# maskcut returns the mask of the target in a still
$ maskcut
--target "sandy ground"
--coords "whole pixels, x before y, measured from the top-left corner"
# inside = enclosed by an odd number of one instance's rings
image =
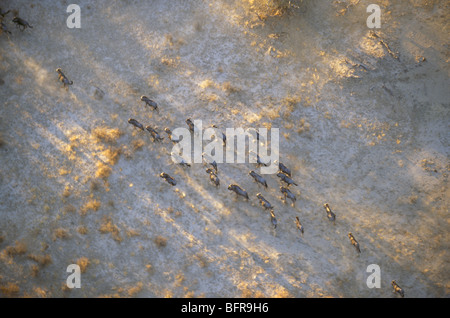
[[[15,10],[2,20],[11,33],[0,35],[0,296],[11,297],[396,297],[389,283],[394,279],[405,291],[405,297],[448,297],[450,284],[449,261],[449,111],[450,103],[448,18],[450,9],[448,1],[378,1],[382,10],[382,27],[373,35],[366,25],[368,1],[303,1],[286,12],[277,12],[257,1],[81,1],[81,29],[66,28],[68,1],[1,1],[1,9]],[[269,188],[264,190],[247,175],[255,164],[219,164],[220,187],[214,188],[200,163],[186,169],[172,164],[169,155],[172,145],[167,139],[155,144],[149,135],[126,123],[129,117],[161,128],[185,127],[185,118],[201,119],[206,126],[280,129],[280,160],[291,169],[298,186],[292,188],[297,196],[295,208],[280,201],[279,180],[274,174],[266,176]],[[67,265],[77,263],[82,269],[80,290],[66,287]],[[372,263],[381,267],[381,288],[368,289],[366,267]],[[274,206],[279,226],[273,230],[269,213],[261,208],[255,195],[260,191]],[[229,183],[239,183],[251,195],[248,203],[226,189]],[[34,27],[21,32],[10,20],[16,13]],[[138,99],[145,94],[159,103],[160,113],[153,112]],[[73,83],[68,90],[63,89],[55,71],[59,66]],[[179,181],[173,188],[157,176],[165,170]],[[328,221],[323,205],[326,201],[337,215],[335,224]],[[346,235],[351,231],[362,248],[358,255]],[[295,228],[295,216],[299,217],[306,231],[302,237]]]

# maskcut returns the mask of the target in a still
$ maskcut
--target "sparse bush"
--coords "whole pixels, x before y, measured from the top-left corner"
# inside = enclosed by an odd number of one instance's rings
[[[120,149],[122,148],[114,147],[110,147],[100,153],[101,155],[105,157],[107,163],[111,164],[112,165],[116,164],[120,156],[122,150]]]
[[[107,165],[100,161],[98,161],[96,167],[97,165],[97,170],[95,174],[95,177],[98,178],[107,179],[111,173],[112,171],[112,169]]]
[[[78,233],[83,235],[87,234],[88,231],[86,226],[81,225],[81,227],[80,225],[77,229]]]
[[[80,214],[82,215],[86,215],[89,210],[97,211],[100,207],[101,205],[100,201],[99,201],[95,199],[90,199],[90,200],[86,202],[80,210]]]
[[[230,93],[235,93],[240,91],[241,90],[237,87],[233,85],[228,81],[223,83],[222,88],[225,92]]]
[[[208,266],[208,261],[206,257],[204,255],[200,254],[196,254],[195,256],[194,254],[194,258],[197,260],[197,264],[201,267],[203,268],[207,266]]]
[[[250,286],[247,285],[243,283],[239,286],[241,290],[241,297],[244,298],[261,298],[265,297],[263,293],[261,291],[255,290]]]
[[[127,290],[128,296],[131,297],[135,296],[136,294],[142,290],[143,284],[142,282],[139,282],[135,285],[137,286],[130,286]]]
[[[36,277],[38,275],[39,271],[39,266],[35,264],[32,264],[30,267],[31,271],[30,275],[33,277]]]
[[[69,235],[67,230],[62,228],[57,228],[59,229],[55,229],[53,233],[53,240],[56,240],[57,238],[62,239],[67,238]]]
[[[66,185],[63,192],[62,196],[65,197],[66,197],[70,196],[71,192],[71,187],[68,185]]]
[[[87,257],[82,257],[78,259],[77,258],[76,264],[81,267],[80,268],[81,273],[84,273],[86,269],[89,264],[89,261]]]
[[[10,282],[9,281],[6,285],[2,285],[0,286],[0,290],[4,295],[9,296],[14,296],[18,294],[20,290],[19,286],[17,284]]]
[[[10,256],[20,255],[26,253],[27,249],[25,243],[16,241],[14,246],[7,246],[5,250],[7,255]]]
[[[33,290],[36,296],[40,298],[47,298],[49,296],[47,291],[39,287],[35,287]]]
[[[97,139],[103,142],[110,143],[116,143],[118,138],[122,135],[123,135],[123,132],[117,128],[98,127],[93,130],[93,136]]]
[[[60,168],[59,170],[59,174],[62,176],[66,175],[71,173],[71,171],[67,169],[63,168]]]
[[[138,236],[140,235],[139,231],[138,231],[134,229],[127,229],[126,233],[128,237]]]
[[[156,236],[154,240],[155,244],[159,247],[165,247],[167,244],[167,239],[159,235],[157,236]]]
[[[135,151],[141,149],[145,144],[145,142],[141,139],[137,139],[132,141],[132,145],[133,151]]]
[[[113,239],[117,241],[117,242],[121,242],[122,241],[122,237],[120,235],[120,229],[114,224],[113,223],[111,218],[109,217],[105,217],[103,218],[103,222],[101,225],[99,229],[100,233],[104,234],[107,233],[111,233],[113,237]]]
[[[91,192],[98,191],[100,188],[100,184],[97,180],[93,180],[92,182],[91,180],[90,188]]]
[[[65,206],[64,209],[64,213],[72,213],[76,212],[76,208],[73,205],[69,204]]]
[[[284,14],[289,11],[293,7],[297,7],[301,4],[302,0],[247,0],[251,10],[256,13],[261,20],[264,20],[269,17],[274,16],[280,16]]]
[[[299,123],[297,130],[297,133],[301,134],[305,132],[309,132],[310,128],[310,124],[306,122],[304,118],[302,118]]]
[[[28,258],[31,259],[39,264],[39,265],[44,266],[48,265],[48,264],[52,263],[52,260],[50,255],[49,254],[41,255],[34,254],[30,254],[29,253]]]

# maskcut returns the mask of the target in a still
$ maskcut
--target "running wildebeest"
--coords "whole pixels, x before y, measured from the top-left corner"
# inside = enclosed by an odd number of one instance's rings
[[[189,119],[185,119],[187,120],[185,121],[188,126],[190,131],[192,132],[190,133],[194,133],[195,129],[195,125],[194,124],[190,118],[187,118]]]
[[[202,157],[203,161],[207,164],[210,164],[214,169],[216,174],[218,171],[217,162],[208,155],[206,153],[202,153]]]
[[[404,297],[404,290],[397,284],[395,280],[394,279],[391,283],[393,287],[393,292],[397,293],[402,297]]]
[[[262,207],[266,209],[270,209],[273,210],[273,206],[271,205],[269,201],[268,201],[263,197],[261,193],[259,193],[256,195],[259,200]]]
[[[57,68],[56,71],[58,74],[58,79],[63,83],[63,87],[67,88],[65,89],[67,90],[69,85],[72,85],[73,83],[73,81],[70,81],[67,77],[62,71],[61,68]]]
[[[351,232],[347,234],[349,235],[348,236],[352,245],[354,246],[358,253],[361,253],[359,244],[356,240]]]
[[[261,184],[265,187],[267,188],[268,187],[267,184],[266,180],[261,176],[252,170],[252,171],[249,172],[249,175],[253,177],[253,178],[256,182]]]
[[[328,203],[325,203],[324,206],[326,210],[328,219],[333,222],[335,221],[336,216],[331,210]]]
[[[176,184],[176,183],[175,179],[171,177],[171,176],[164,172],[163,171],[160,175],[160,177],[166,180],[167,182],[173,186],[177,185]]]
[[[295,183],[287,174],[280,172],[276,174],[278,175],[276,176],[280,177],[281,180],[287,184],[287,186],[290,186],[292,184],[296,186],[298,186],[299,185]]]
[[[248,193],[238,185],[236,184],[231,184],[228,186],[228,190],[235,192],[238,195],[242,196],[248,200],[249,198]]]
[[[278,163],[279,171],[280,171],[286,174],[290,177],[291,177],[291,170],[284,165],[283,163],[279,162]]]
[[[163,139],[158,133],[155,129],[148,125],[148,126],[145,127],[147,131],[149,131],[151,134],[153,138],[153,141],[162,141]]]
[[[277,226],[277,220],[276,218],[273,210],[271,210],[270,213],[271,217],[271,221],[274,227],[275,230]]]
[[[144,131],[144,127],[141,123],[134,119],[130,118],[129,120],[128,118],[128,123],[129,123],[136,127],[137,128],[138,128]]]
[[[297,215],[295,218],[295,222],[297,229],[301,232],[302,236],[304,232],[304,228],[299,219]]]
[[[284,200],[285,202],[287,197],[288,198],[292,200],[292,205],[294,206],[296,201],[296,197],[295,196],[288,188],[281,186],[280,189],[281,192],[284,196]]]
[[[20,29],[22,30],[21,31],[25,30],[27,28],[33,28],[28,22],[23,19],[18,17],[14,17],[12,21],[13,22],[15,23],[17,27],[24,27]]]
[[[214,183],[216,187],[220,185],[220,180],[214,170],[210,168],[207,168],[206,171],[209,175],[210,177],[210,181]]]
[[[142,95],[144,96],[141,96],[141,101],[144,101],[146,105],[150,106],[153,110],[155,110],[159,111],[159,110],[158,106],[156,102],[150,99],[146,96]]]
[[[177,143],[181,141],[180,136],[178,139],[174,139],[172,133],[172,132],[169,128],[165,127],[167,128],[164,128],[164,130],[167,134],[169,138],[173,143]]]

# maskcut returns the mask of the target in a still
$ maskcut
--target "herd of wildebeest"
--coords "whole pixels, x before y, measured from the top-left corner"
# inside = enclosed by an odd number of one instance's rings
[[[277,162],[279,171],[277,175],[282,183],[280,190],[283,202],[287,199],[291,199],[291,204],[295,206],[296,198],[294,193],[290,190],[290,186],[297,186],[292,177],[291,170],[281,162]],[[211,182],[218,187],[220,186],[220,180],[218,176],[218,167],[216,161],[210,159],[207,155],[203,154],[204,161],[208,166],[206,170]],[[143,131],[148,131],[151,135],[154,142],[161,142],[164,138],[157,132],[156,128],[149,125],[145,126],[135,119],[129,118],[128,123]],[[273,205],[260,193],[255,194],[262,208],[270,211],[270,219],[274,229],[277,227],[277,220],[275,215]],[[231,184],[226,188],[249,201],[249,196],[246,190],[237,184]],[[63,72],[61,68],[57,68],[58,79],[66,90],[74,83],[68,78]],[[15,16],[11,21],[22,31],[28,28],[33,28],[27,21],[22,18]],[[11,10],[3,11],[0,7],[0,25],[2,33],[12,34],[3,21]],[[146,106],[159,113],[159,108],[157,103],[146,96],[141,96],[140,100],[144,102]],[[253,179],[256,182],[267,188],[267,183],[264,177],[252,170],[248,173]],[[176,186],[177,182],[174,177],[165,172],[161,172],[159,176],[172,186]],[[335,223],[336,215],[332,211],[328,203],[325,203],[324,206],[328,220]],[[349,242],[355,247],[357,253],[361,253],[360,245],[351,232],[348,233]],[[404,290],[393,280],[391,283],[394,291],[404,298]],[[295,216],[294,222],[298,231],[303,235],[304,228],[298,216]],[[176,143],[181,140],[173,137],[171,130],[167,126],[164,130],[171,142]],[[194,133],[195,128],[194,124],[190,118],[185,121],[191,133]],[[266,165],[257,155],[257,166]],[[183,160],[179,160],[179,164],[190,167],[190,164]],[[226,136],[222,134],[223,143],[226,144]],[[258,142],[260,137],[256,131]],[[218,127],[212,124],[212,127],[216,128]]]

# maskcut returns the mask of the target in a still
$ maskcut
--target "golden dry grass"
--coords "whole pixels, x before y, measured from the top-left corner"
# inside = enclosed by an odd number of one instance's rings
[[[64,239],[69,237],[69,234],[67,230],[63,228],[58,228],[53,231],[53,240],[55,241],[57,239]]]
[[[34,287],[33,290],[35,297],[40,298],[45,298],[49,297],[49,292],[44,289],[40,287]]]
[[[258,15],[259,19],[264,20],[270,17],[281,16],[287,12],[291,7],[294,2],[297,6],[301,1],[277,0],[246,0],[246,1],[250,7],[250,9]]]
[[[133,297],[142,290],[143,284],[142,282],[138,282],[135,286],[131,286],[127,288],[127,293],[129,297]]]
[[[115,147],[109,147],[98,154],[101,156],[103,157],[101,158],[105,158],[105,162],[111,165],[115,165],[119,159],[120,155],[122,151],[121,148]]]
[[[18,285],[16,283],[8,282],[8,283],[0,285],[0,292],[7,296],[11,297],[16,295],[19,293],[20,289]]]
[[[241,297],[244,298],[264,298],[265,296],[262,292],[253,290],[250,286],[244,286],[241,290]]]
[[[96,211],[100,208],[101,204],[100,201],[99,201],[95,199],[89,199],[80,209],[80,214],[84,216],[85,215],[87,214],[89,210]]]
[[[148,273],[150,273],[150,274],[154,272],[154,269],[152,265],[150,264],[146,264],[145,267]]]
[[[78,233],[83,235],[87,234],[88,230],[86,226],[82,225],[80,225],[77,229],[77,231]]]
[[[62,176],[72,173],[70,172],[72,171],[64,168],[60,168],[59,170],[59,174]]]
[[[216,85],[212,80],[208,79],[207,79],[203,81],[198,85],[202,88],[205,89],[211,87],[216,87]]]
[[[116,143],[118,138],[123,135],[123,133],[120,129],[116,128],[101,127],[97,127],[93,130],[92,134],[97,140],[108,143]]]
[[[302,118],[299,122],[298,124],[297,133],[301,134],[310,130],[310,124],[306,122],[304,118]]]
[[[112,171],[112,169],[107,165],[100,161],[98,161],[96,165],[97,169],[95,173],[95,177],[98,178],[107,179],[111,173]]]
[[[144,140],[140,139],[137,139],[133,140],[131,144],[133,149],[133,151],[135,151],[141,149],[145,144]]]
[[[76,263],[80,268],[81,273],[83,273],[87,270],[86,269],[90,262],[89,261],[87,257],[82,257],[78,259],[77,258]]]
[[[111,218],[109,217],[104,217],[100,226],[99,230],[101,234],[111,233],[114,240],[118,241],[116,242],[120,242],[122,241],[122,237],[120,235],[120,229],[113,223]]]
[[[127,237],[139,236],[140,234],[140,232],[134,229],[127,229],[126,231]]]
[[[195,254],[194,257],[196,260],[198,265],[203,268],[207,266],[208,266],[209,263],[207,259],[204,255],[200,254]]]
[[[33,263],[30,267],[30,274],[32,277],[36,277],[38,275],[39,271],[39,269],[40,269],[38,265],[34,264]]]
[[[30,254],[29,253],[28,258],[38,263],[39,265],[44,266],[48,265],[48,264],[52,263],[52,259],[50,255],[48,254],[41,255],[35,254]]]
[[[63,197],[69,197],[71,194],[71,187],[68,185],[66,185],[62,194]]]
[[[179,272],[181,273],[176,274],[175,277],[174,281],[175,285],[175,286],[179,287],[182,286],[183,282],[185,281],[185,277],[183,273]]]
[[[26,245],[22,242],[16,241],[14,246],[7,246],[5,249],[5,251],[8,256],[12,256],[19,255],[26,253],[27,249]]]
[[[161,59],[161,63],[166,66],[176,68],[179,64],[180,57],[172,58],[167,56],[163,56]]]
[[[222,90],[228,93],[235,93],[240,91],[240,88],[237,87],[232,84],[228,81],[222,84]]]
[[[301,97],[296,95],[292,96],[293,95],[289,95],[287,96],[281,100],[281,103],[284,109],[286,109],[286,114],[290,115],[295,109],[296,105],[300,103],[302,99],[301,98]]]

